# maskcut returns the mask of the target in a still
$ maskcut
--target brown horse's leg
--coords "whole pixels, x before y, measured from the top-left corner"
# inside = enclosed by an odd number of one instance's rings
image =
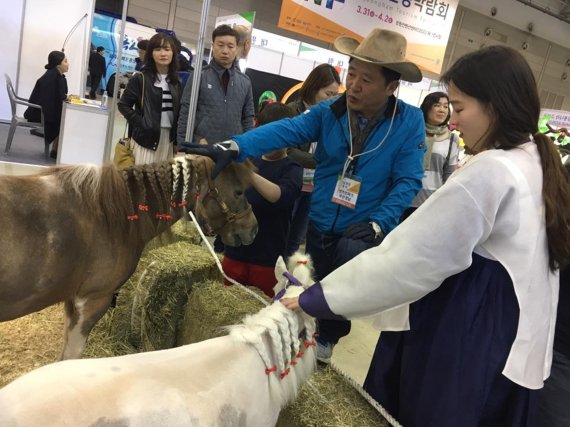
[[[90,332],[97,321],[102,317],[109,307],[112,299],[112,294],[97,298],[90,298],[84,299],[78,298],[65,301],[65,316],[64,347],[60,360],[80,358]]]

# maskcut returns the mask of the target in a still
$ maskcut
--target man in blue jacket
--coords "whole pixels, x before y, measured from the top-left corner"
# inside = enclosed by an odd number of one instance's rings
[[[283,147],[296,146],[314,141],[318,142],[314,156],[317,163],[305,250],[312,256],[315,268],[315,279],[319,280],[361,252],[379,244],[387,233],[396,227],[401,215],[420,189],[422,184],[425,131],[422,111],[397,99],[394,95],[401,79],[412,82],[422,81],[422,74],[418,67],[405,59],[407,41],[400,33],[376,28],[361,43],[349,37],[340,37],[334,42],[337,50],[351,56],[346,81],[346,93],[335,99],[321,102],[295,118],[278,121],[209,147],[204,147],[188,144],[181,150],[212,156],[216,161],[215,173],[232,159],[240,161]],[[350,331],[350,321],[319,320],[317,358],[324,363],[330,362],[333,346]]]

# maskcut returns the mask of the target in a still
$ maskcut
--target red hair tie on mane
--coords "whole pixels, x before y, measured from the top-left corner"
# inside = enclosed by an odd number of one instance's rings
[[[154,216],[158,219],[161,220],[168,220],[173,218],[172,215],[168,214],[162,214],[158,213]]]
[[[290,368],[288,368],[280,374],[280,378],[283,379],[290,373]]]
[[[133,214],[135,215],[129,215],[128,214],[127,219],[131,221],[138,220],[139,218],[137,214]]]
[[[267,368],[266,367],[265,372],[268,376],[271,372],[275,372],[277,371],[277,367],[275,366],[271,367],[273,368]]]
[[[149,211],[149,206],[145,204],[139,204],[138,206],[138,210],[143,211]]]

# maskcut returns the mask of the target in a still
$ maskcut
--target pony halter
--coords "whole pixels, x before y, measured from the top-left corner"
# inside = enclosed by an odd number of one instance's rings
[[[219,231],[228,225],[248,215],[252,212],[252,206],[248,203],[246,208],[241,211],[235,212],[231,211],[225,202],[221,198],[218,190],[211,177],[212,172],[210,163],[203,159],[206,174],[208,181],[208,191],[200,203],[204,206],[208,199],[213,199],[218,205],[221,211],[224,216],[224,220],[223,224],[215,229],[212,229],[207,223],[206,226],[208,234],[219,234]]]

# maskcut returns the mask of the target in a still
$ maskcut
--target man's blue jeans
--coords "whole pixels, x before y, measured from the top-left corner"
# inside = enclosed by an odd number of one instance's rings
[[[326,233],[321,233],[310,221],[306,239],[306,251],[312,258],[315,271],[315,280],[321,280],[334,270],[353,258],[360,253],[374,246],[374,243],[367,243],[361,240],[356,240],[342,237],[342,234]],[[349,334],[351,327],[351,322],[347,320],[336,320],[318,319],[319,341],[335,344],[343,337]]]

